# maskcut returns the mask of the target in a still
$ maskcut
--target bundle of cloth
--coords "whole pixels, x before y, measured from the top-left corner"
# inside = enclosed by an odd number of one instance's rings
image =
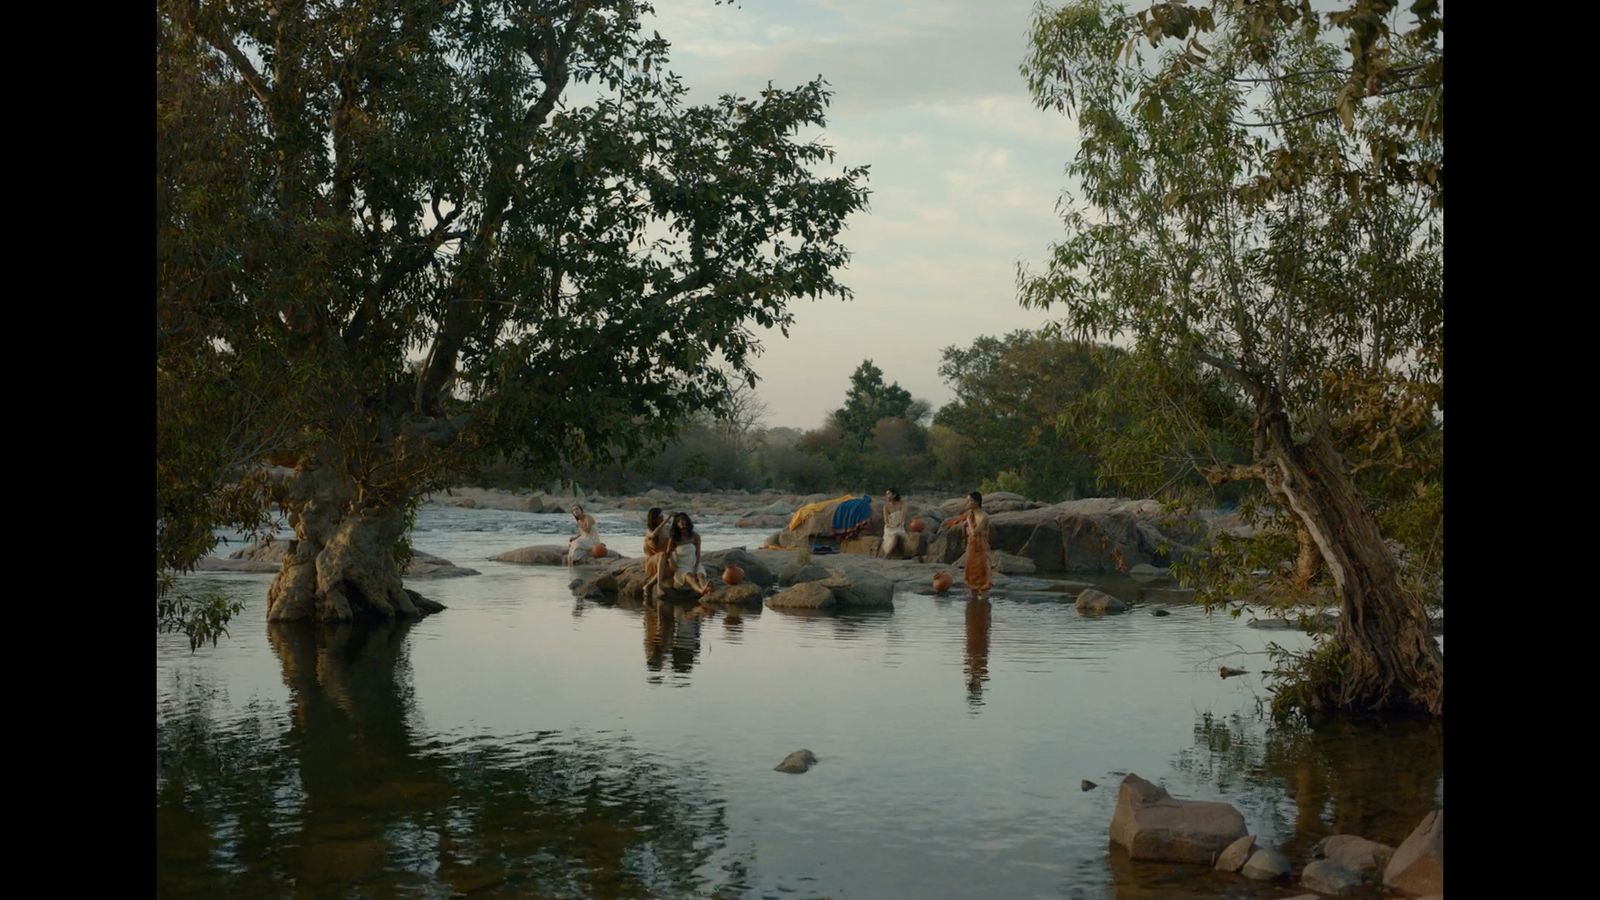
[[[804,534],[809,537],[823,537],[838,540],[845,540],[859,535],[870,523],[872,512],[872,500],[867,496],[846,495],[805,505],[798,509],[790,519],[787,530]]]

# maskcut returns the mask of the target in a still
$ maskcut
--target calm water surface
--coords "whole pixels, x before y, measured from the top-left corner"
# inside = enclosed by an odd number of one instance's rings
[[[1262,841],[1301,856],[1318,837],[1346,831],[1397,844],[1443,796],[1441,731],[1422,726],[1311,731],[1266,728],[1258,710],[1268,699],[1257,674],[1222,681],[1218,665],[1266,669],[1265,645],[1304,646],[1300,633],[1261,631],[1184,606],[1098,619],[1080,617],[1069,604],[989,603],[901,593],[891,613],[794,615],[766,609],[698,617],[573,599],[564,570],[499,564],[484,558],[522,545],[565,541],[571,517],[424,506],[414,544],[483,575],[409,583],[450,608],[417,624],[372,628],[268,627],[263,620],[268,575],[209,574],[191,581],[227,590],[248,603],[230,638],[192,654],[181,636],[156,639],[158,888],[163,896],[920,897],[1285,897],[1297,891],[1251,885],[1194,867],[1133,864],[1106,846],[1119,777],[1133,771],[1184,797],[1233,802]],[[623,553],[638,554],[638,514],[600,514],[601,535]],[[758,546],[763,533],[706,521],[705,547]],[[805,775],[777,774],[771,767],[802,746],[821,760]],[[1124,597],[1139,589],[1126,581],[1106,585]]]

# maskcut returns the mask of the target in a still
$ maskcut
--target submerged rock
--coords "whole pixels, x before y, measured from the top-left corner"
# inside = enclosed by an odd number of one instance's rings
[[[1122,600],[1098,590],[1090,588],[1080,592],[1075,603],[1078,613],[1098,615],[1124,613],[1130,608]]]
[[[809,770],[817,761],[817,757],[808,749],[801,749],[791,753],[773,769],[776,771],[794,774],[803,773]]]

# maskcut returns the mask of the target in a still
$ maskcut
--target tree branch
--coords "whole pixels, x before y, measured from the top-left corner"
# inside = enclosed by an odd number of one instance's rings
[[[526,156],[533,130],[542,125],[558,101],[570,78],[569,61],[578,32],[591,9],[592,0],[574,0],[566,29],[558,34],[553,27],[545,32],[540,47],[531,41],[523,50],[540,65],[545,89],[523,117],[521,140],[501,154],[485,183],[487,196],[483,216],[476,231],[472,252],[464,254],[450,289],[452,296],[463,293],[463,281],[472,277],[488,252],[489,239],[501,226],[512,201],[512,193],[506,186],[521,158]],[[438,395],[456,369],[459,352],[468,334],[479,322],[483,307],[475,304],[450,304],[444,311],[440,328],[419,375],[415,404],[417,411],[428,411],[436,404]]]
[[[1230,124],[1245,128],[1268,128],[1291,124],[1324,115],[1337,112],[1338,106],[1331,106],[1278,121],[1256,122],[1247,122],[1230,119]],[[1430,88],[1433,85],[1421,84],[1413,84],[1379,92],[1368,96],[1386,96]]]

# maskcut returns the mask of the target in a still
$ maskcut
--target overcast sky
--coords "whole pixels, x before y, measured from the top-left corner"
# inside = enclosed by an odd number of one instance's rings
[[[870,209],[850,219],[844,241],[854,257],[840,279],[856,292],[853,301],[800,301],[790,337],[763,331],[766,352],[757,362],[760,396],[770,405],[769,426],[817,427],[842,402],[850,373],[863,358],[872,358],[887,377],[938,408],[952,397],[936,372],[942,347],[967,344],[980,335],[1041,326],[1050,316],[1018,307],[1014,275],[1019,261],[1039,269],[1051,242],[1063,235],[1054,207],[1066,182],[1063,169],[1076,150],[1076,131],[1064,116],[1034,109],[1019,71],[1033,0],[926,0],[745,0],[736,8],[703,0],[657,0],[656,29],[673,44],[672,65],[702,103],[726,92],[753,95],[767,84],[791,88],[822,74],[835,91],[824,141],[835,148],[841,165],[871,164]]]

